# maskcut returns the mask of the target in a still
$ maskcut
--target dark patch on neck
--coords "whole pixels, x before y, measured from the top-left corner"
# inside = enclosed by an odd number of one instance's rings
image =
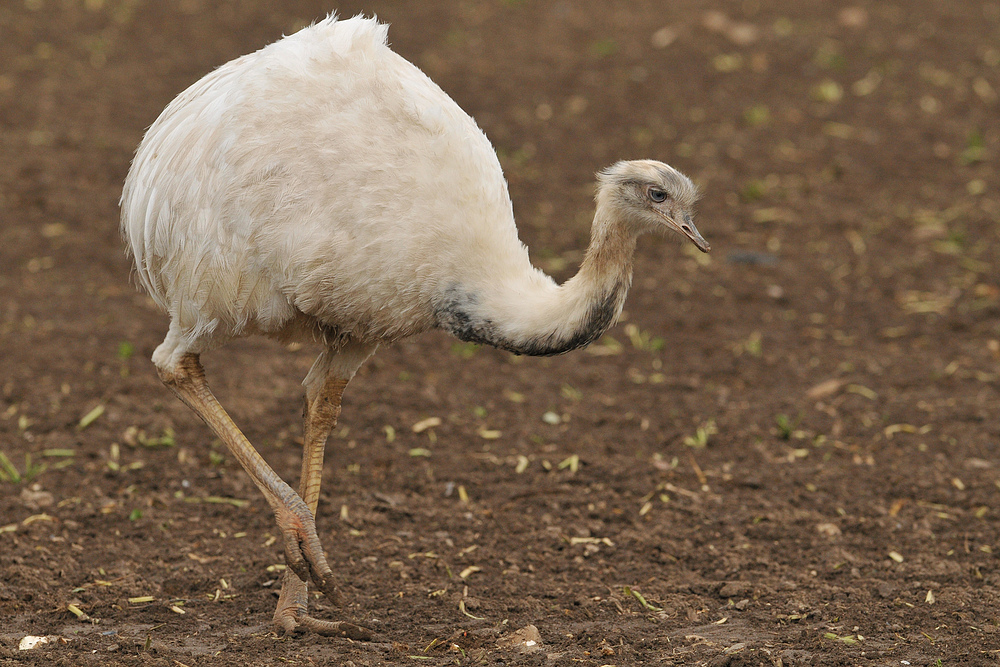
[[[436,312],[439,327],[463,341],[488,345],[520,355],[535,356],[549,356],[558,355],[587,346],[599,338],[614,322],[623,304],[628,288],[628,280],[622,280],[617,282],[600,297],[592,302],[588,312],[574,333],[564,338],[558,338],[553,334],[530,337],[520,343],[504,338],[494,320],[473,318],[469,313],[478,300],[474,294],[462,293],[456,288],[450,289]]]
[[[600,298],[593,300],[587,314],[575,332],[568,338],[561,340],[552,335],[529,340],[519,353],[534,356],[549,356],[561,354],[587,346],[600,338],[614,322],[622,306],[628,287],[626,283],[618,282]]]

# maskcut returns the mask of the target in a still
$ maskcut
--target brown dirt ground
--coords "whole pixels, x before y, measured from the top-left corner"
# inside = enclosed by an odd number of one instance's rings
[[[340,13],[374,12],[392,24],[390,39],[477,118],[502,154],[523,236],[538,264],[562,280],[573,272],[588,238],[593,172],[619,158],[659,157],[690,173],[704,190],[698,221],[715,250],[704,259],[675,239],[643,239],[625,320],[591,350],[551,359],[524,359],[432,334],[380,351],[348,389],[341,426],[331,439],[318,527],[347,594],[343,610],[316,601],[320,615],[353,618],[379,631],[375,642],[275,635],[269,625],[282,555],[266,503],[203,425],[161,386],[148,359],[167,321],[131,284],[117,229],[117,198],[131,155],[144,130],[173,96],[210,69],[326,14],[328,2],[242,0],[9,0],[0,14],[0,450],[29,481],[0,483],[0,664],[112,665],[419,664],[602,665],[996,665],[1000,659],[1000,421],[1000,177],[1000,5],[994,0],[861,0],[855,5],[808,0],[629,2],[619,0],[343,2]],[[204,358],[217,393],[269,461],[289,480],[297,476],[301,380],[315,353],[248,339]],[[538,650],[521,653],[505,640],[530,623],[540,631]],[[17,642],[26,634],[51,636],[48,646],[20,653]],[[416,434],[411,426],[431,416],[441,425]],[[104,412],[83,429],[80,419],[100,405]]]

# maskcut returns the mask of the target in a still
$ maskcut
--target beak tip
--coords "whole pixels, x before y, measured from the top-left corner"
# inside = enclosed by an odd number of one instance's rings
[[[710,252],[711,246],[709,242],[699,235],[696,237],[692,236],[690,239],[692,242],[701,252],[706,253]]]

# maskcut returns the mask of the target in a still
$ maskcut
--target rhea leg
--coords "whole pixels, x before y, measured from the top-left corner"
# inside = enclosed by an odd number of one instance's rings
[[[340,414],[342,394],[349,381],[366,358],[374,351],[374,347],[348,346],[336,351],[327,348],[317,359],[303,383],[306,387],[304,418],[303,458],[299,493],[312,513],[316,516],[322,477],[323,463],[326,441]],[[285,572],[278,604],[274,614],[274,623],[289,633],[301,628],[311,630],[324,635],[343,636],[358,626],[316,619],[307,614],[308,600],[307,582],[294,571],[290,569]]]
[[[321,591],[334,600],[338,595],[333,574],[329,567],[316,532],[313,513],[299,495],[275,473],[241,432],[212,393],[205,379],[204,370],[196,353],[186,353],[176,357],[170,356],[170,362],[154,357],[161,380],[210,427],[225,444],[262,493],[274,512],[278,526],[284,539],[286,563],[302,580],[311,579]],[[359,640],[371,634],[355,625],[342,629],[349,632],[356,627]]]

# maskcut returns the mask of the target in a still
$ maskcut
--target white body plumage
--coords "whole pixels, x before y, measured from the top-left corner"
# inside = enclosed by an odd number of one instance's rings
[[[528,291],[556,289],[550,278],[530,266],[526,249],[518,239],[505,182],[492,145],[470,117],[428,77],[386,46],[387,26],[362,18],[339,21],[331,18],[215,70],[177,97],[150,128],[137,152],[122,197],[122,231],[136,262],[138,280],[172,319],[170,353],[200,352],[232,337],[254,333],[276,334],[320,323],[323,333],[378,342],[416,333],[436,325],[434,305],[461,280],[464,290],[527,281]]]

